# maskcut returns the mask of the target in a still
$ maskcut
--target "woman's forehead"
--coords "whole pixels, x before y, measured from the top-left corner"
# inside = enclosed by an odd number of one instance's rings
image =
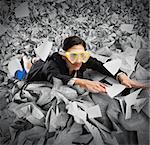
[[[85,47],[84,49],[83,45],[79,44],[80,45],[75,45],[68,49],[67,51],[70,52],[81,52],[85,51]]]

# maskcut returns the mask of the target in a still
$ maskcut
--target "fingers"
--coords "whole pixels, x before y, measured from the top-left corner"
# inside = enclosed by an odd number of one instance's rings
[[[97,81],[87,81],[87,82],[84,87],[86,89],[91,92],[96,93],[106,93],[106,85],[103,84]]]
[[[142,89],[148,88],[143,84],[135,81],[131,81],[131,83],[132,87],[137,88],[144,88]]]
[[[99,85],[105,88],[107,87],[107,85],[102,83],[99,83]]]
[[[129,88],[143,88],[143,89],[147,88],[145,85],[136,81],[130,80],[125,80],[124,82],[123,80],[121,84],[124,85]]]
[[[90,88],[91,91],[95,93],[106,93],[106,89],[97,87],[92,87],[94,88]]]
[[[106,91],[106,86],[104,86],[98,85],[97,87],[99,91],[100,92],[105,93]]]
[[[101,85],[101,84],[96,82],[91,86],[89,86],[89,90],[90,89],[95,92],[98,93],[106,93],[106,86],[105,85]]]
[[[122,81],[122,83],[121,84],[126,86],[128,88],[132,88],[132,86],[129,81]]]
[[[99,90],[93,87],[87,87],[86,89],[91,92],[94,93],[99,93]]]

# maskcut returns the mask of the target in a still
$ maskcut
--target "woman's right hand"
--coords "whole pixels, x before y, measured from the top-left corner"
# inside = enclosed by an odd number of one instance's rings
[[[103,84],[97,81],[93,81],[84,79],[76,78],[75,83],[75,85],[78,85],[83,88],[93,93],[106,93],[106,85]]]

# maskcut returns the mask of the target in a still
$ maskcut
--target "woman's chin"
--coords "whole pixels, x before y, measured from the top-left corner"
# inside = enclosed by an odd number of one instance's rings
[[[72,65],[73,70],[77,71],[78,70],[81,68],[82,64],[78,63]]]
[[[77,68],[74,68],[75,71],[79,70],[80,68],[81,67]]]

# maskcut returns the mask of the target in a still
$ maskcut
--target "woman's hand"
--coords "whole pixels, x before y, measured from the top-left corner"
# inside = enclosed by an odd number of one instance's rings
[[[97,81],[91,81],[89,80],[76,78],[75,83],[75,85],[78,85],[83,88],[91,92],[96,93],[106,93],[106,85],[103,84]]]
[[[120,81],[122,85],[124,85],[129,88],[146,88],[146,86],[145,85],[134,80],[129,79],[127,75],[123,73],[118,76],[118,80]]]

